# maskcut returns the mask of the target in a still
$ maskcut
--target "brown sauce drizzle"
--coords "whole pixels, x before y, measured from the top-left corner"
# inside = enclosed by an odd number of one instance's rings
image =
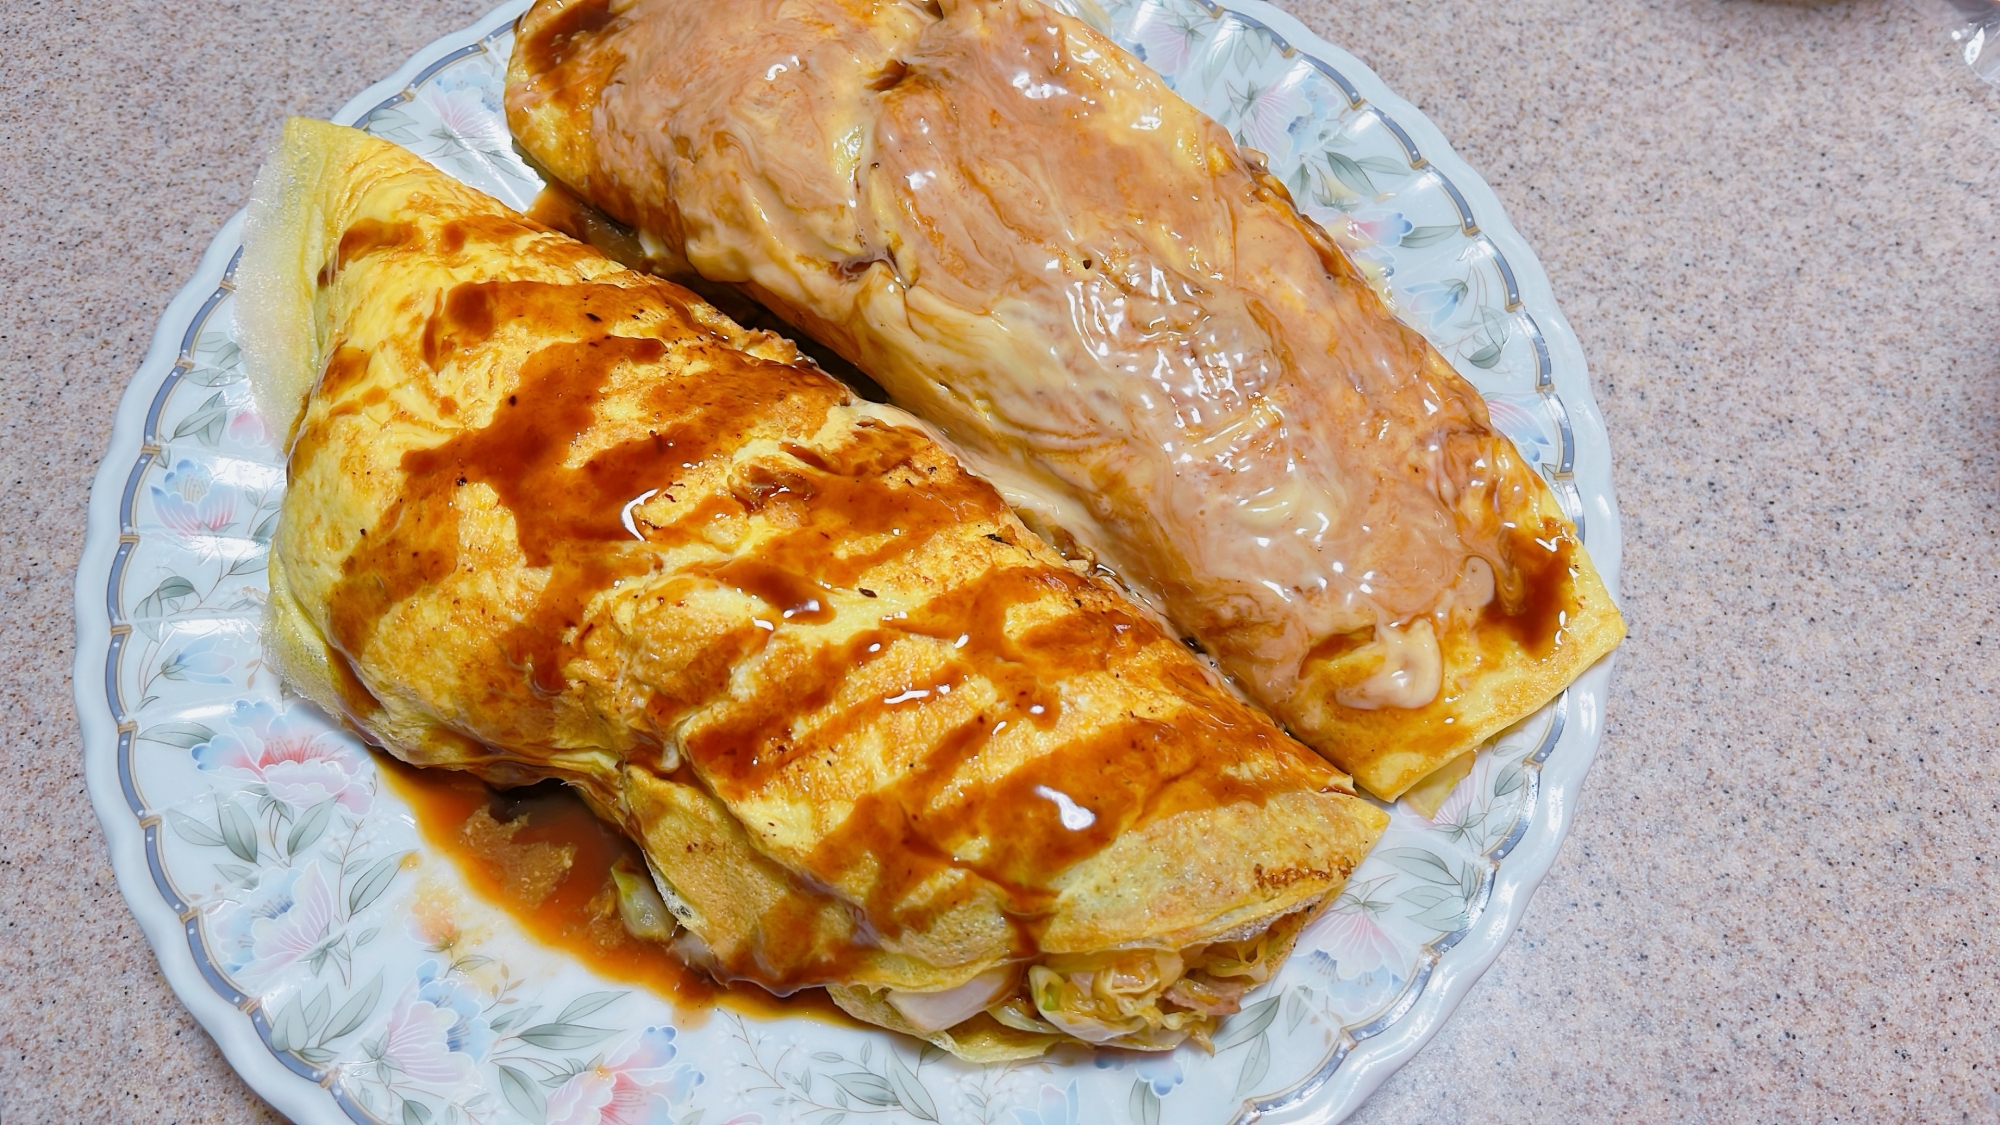
[[[318,394],[330,399],[343,398],[353,386],[366,376],[369,368],[370,355],[364,350],[343,344],[336,347],[319,382]]]
[[[471,775],[455,770],[414,768],[381,753],[375,759],[390,787],[411,807],[420,831],[431,848],[447,856],[480,900],[502,909],[538,942],[571,954],[601,976],[643,986],[675,1003],[681,1020],[715,1006],[765,1018],[804,1014],[851,1026],[857,1026],[819,990],[783,999],[752,985],[723,986],[686,964],[665,945],[631,935],[618,919],[613,868],[644,873],[645,860],[637,845],[594,815],[581,798],[556,781],[521,789],[497,791]],[[537,895],[539,880],[522,879],[516,873],[537,863],[537,851],[568,849],[568,866],[545,894]],[[512,831],[481,831],[481,814]]]
[[[457,566],[457,490],[473,482],[488,485],[512,514],[525,563],[550,572],[532,610],[500,640],[510,660],[527,670],[531,689],[550,696],[563,690],[562,671],[575,643],[563,640],[593,596],[617,582],[653,569],[656,555],[628,531],[621,517],[628,502],[651,488],[667,487],[684,465],[699,463],[740,436],[760,406],[817,388],[807,372],[741,355],[741,366],[758,377],[729,380],[664,380],[655,397],[687,419],[600,451],[577,467],[566,465],[573,445],[594,424],[599,396],[619,364],[657,364],[667,353],[662,339],[610,333],[658,305],[664,286],[636,292],[612,285],[484,282],[460,284],[447,293],[422,333],[425,359],[439,369],[515,321],[541,332],[583,337],[542,346],[522,363],[517,384],[484,427],[460,431],[440,445],[403,454],[404,493],[344,565],[332,600],[332,641],[345,653],[360,653],[382,615],[397,603],[448,574]],[[817,396],[831,401],[839,393],[829,386]]]
[[[1264,396],[1288,422],[1238,460],[1216,459],[1213,487],[1252,496],[1262,484],[1325,477],[1380,486],[1331,491],[1319,500],[1333,530],[1324,556],[1249,551],[1250,531],[1208,513],[1213,491],[1148,483],[1202,478],[1166,464],[1130,476],[1082,461],[1057,476],[1089,510],[1115,514],[1100,545],[1130,578],[1165,595],[1165,610],[1268,706],[1301,721],[1297,673],[1370,643],[1376,626],[1432,613],[1471,636],[1447,636],[1448,680],[1460,674],[1534,675],[1536,660],[1559,668],[1583,550],[1570,533],[1541,530],[1554,552],[1499,529],[1494,513],[1536,526],[1533,475],[1506,480],[1514,454],[1476,392],[1382,302],[1346,254],[1299,209],[1260,155],[1242,150],[1143,71],[1107,64],[1089,32],[1028,5],[943,5],[932,14],[947,23],[920,29],[898,5],[806,0],[745,18],[725,6],[663,5],[583,35],[567,10],[531,19],[509,83],[509,106],[542,115],[521,137],[591,201],[680,251],[687,215],[700,214],[765,268],[748,290],[852,356],[862,356],[921,413],[976,451],[1061,432],[1034,460],[1060,466],[1095,424],[1043,387],[1094,387],[1092,345],[1108,343],[1125,356],[1099,373],[1143,370],[1156,359],[1206,369],[1205,340],[1262,374],[1191,394],[1168,437],[1200,438],[1200,416],[1226,418],[1249,397]],[[922,321],[936,302],[1026,333],[1061,358],[1026,374],[932,353],[859,281],[895,245],[897,277],[929,297],[900,311]],[[1150,261],[1185,284],[1190,311],[1143,333],[1049,320],[995,312],[989,295],[1006,289],[1026,308],[1063,311],[1068,293],[1123,302]],[[858,193],[897,204],[835,222],[836,238],[766,221],[754,200],[781,198],[809,211]],[[1309,590],[1380,570],[1360,610],[1306,599],[1314,614],[1237,592],[1251,578]],[[1206,168],[1155,149],[1104,143],[1123,134],[1135,106],[1165,105],[1164,133],[1205,148]],[[1450,586],[1468,551],[1493,565],[1499,597],[1476,615],[1459,613]],[[835,121],[865,137],[870,161],[855,170],[813,148],[811,130]],[[1368,720],[1380,734],[1362,762],[1431,721],[1425,706]],[[1488,456],[1513,494],[1456,511],[1444,498],[1478,486]],[[1081,233],[1048,218],[1080,206],[1126,217]],[[960,410],[982,398],[982,384],[996,399],[1022,391],[1023,412]],[[1348,739],[1359,711],[1349,709],[1306,738]],[[1368,441],[1341,436],[1340,421],[1382,421]],[[1051,255],[1081,266],[1081,274],[1043,270]],[[1211,549],[1185,552],[1173,538],[1190,534]],[[1143,193],[1167,182],[1184,189],[1150,198]],[[1481,653],[1460,667],[1461,639]],[[1302,299],[1314,317],[1281,315]],[[956,393],[931,397],[932,380]]]
[[[416,237],[415,227],[407,221],[386,222],[370,218],[363,218],[353,223],[342,235],[334,258],[321,269],[316,280],[321,287],[330,284],[351,261],[374,252],[407,244]]]
[[[791,664],[750,699],[685,735],[682,747],[700,782],[730,800],[764,791],[807,755],[838,755],[845,741],[899,705],[872,695],[802,733],[798,721],[824,711],[851,678],[897,643],[926,643],[943,665],[911,707],[939,706],[946,685],[982,678],[998,699],[926,744],[898,748],[909,756],[896,780],[860,797],[843,823],[824,834],[803,866],[813,879],[837,880],[874,868],[853,934],[843,943],[815,931],[829,895],[805,880],[763,922],[748,951],[716,967],[780,991],[842,979],[879,938],[925,927],[952,906],[990,895],[1015,925],[1014,955],[1033,956],[1058,875],[1150,818],[1332,785],[1332,769],[1205,680],[1176,642],[1077,575],[1011,547],[1010,533],[991,535],[983,570],[840,644],[766,646],[767,661],[788,653]],[[698,536],[701,520],[680,515],[624,522],[631,500],[656,489],[668,502],[686,468],[742,446],[752,430],[811,436],[848,394],[811,365],[782,365],[737,352],[697,323],[675,286],[469,281],[442,295],[422,332],[422,355],[440,373],[518,324],[539,342],[487,422],[401,456],[402,491],[345,561],[330,597],[330,638],[341,654],[360,655],[391,608],[457,569],[462,488],[483,483],[512,514],[524,564],[548,575],[530,609],[498,639],[512,672],[499,674],[509,704],[540,713],[568,686],[564,668],[587,632],[582,612],[600,591],[660,566],[662,547]],[[1006,528],[1005,502],[919,432],[863,421],[832,451],[796,445],[737,467],[726,494],[704,494],[694,510],[758,515],[770,531],[752,551],[675,581],[720,581],[771,605],[775,630],[832,620],[835,595],[967,522]],[[1190,704],[1164,720],[1130,713],[1061,743],[1002,779],[974,785],[960,775],[1007,723],[1054,731],[1063,714],[1062,680],[1122,663],[1168,679]],[[666,730],[687,710],[714,701],[733,667],[766,643],[746,620],[681,685],[661,685],[647,708]],[[653,368],[640,401],[657,423],[572,465],[615,372],[625,365]],[[611,853],[589,833],[616,834],[593,821],[571,832],[579,856]],[[917,902],[918,892],[948,868],[965,872],[946,893]],[[1009,610],[1033,606],[1041,621],[1010,635]],[[669,343],[714,363],[665,364]],[[983,836],[990,845],[981,859],[959,858],[960,845]],[[603,879],[574,892],[587,905]],[[536,828],[506,838],[545,843]],[[471,231],[498,240],[517,231]]]
[[[543,26],[539,35],[523,39],[517,47],[533,72],[543,73],[561,66],[568,61],[579,37],[591,35],[608,27],[615,18],[609,0],[573,0],[552,20]]]
[[[383,710],[379,699],[370,691],[357,674],[350,659],[343,653],[336,650],[327,653],[335,689],[346,717],[359,728]]]
[[[1508,541],[1509,567],[1496,571],[1498,585],[1495,598],[1482,610],[1481,625],[1490,625],[1536,658],[1543,658],[1561,644],[1568,619],[1580,611],[1575,589],[1574,538],[1563,530],[1546,526],[1543,533],[1553,539],[1554,549],[1524,532],[1516,532]]]
[[[686,739],[687,755],[721,791],[743,795],[761,791],[797,760],[838,754],[840,739],[897,705],[871,699],[801,735],[793,720],[822,711],[848,676],[882,655],[901,637],[929,637],[954,645],[920,707],[940,698],[935,688],[982,676],[1000,698],[911,759],[894,782],[861,796],[843,822],[822,838],[804,865],[824,878],[873,869],[862,913],[871,932],[891,939],[983,894],[995,897],[1015,928],[1014,956],[1028,958],[1038,953],[1038,933],[1056,899],[1051,885],[1059,875],[1151,818],[1308,788],[1331,770],[1260,721],[1189,668],[1171,680],[1196,704],[1167,721],[1132,715],[1051,749],[993,784],[952,789],[960,770],[1009,723],[1052,730],[1063,710],[1054,684],[1069,675],[1130,659],[1146,645],[1168,643],[1151,624],[1101,601],[1084,611],[1078,595],[1089,583],[1066,570],[996,566],[979,579],[941,595],[919,610],[814,653],[810,663],[737,714]],[[780,946],[766,939],[752,964],[724,964],[723,971],[786,986],[837,979],[850,961],[811,945]],[[1266,776],[1233,774],[1216,748],[1248,739],[1271,751],[1275,766]],[[1066,603],[1062,616],[1010,638],[1005,625],[1010,608],[1047,600]],[[955,868],[973,875],[943,895],[917,896],[940,872]],[[1089,816],[1087,825],[1065,825],[1057,793]],[[958,856],[961,845],[982,836],[991,846],[977,861]],[[802,894],[780,905],[788,916],[816,905]],[[770,916],[759,929],[781,933],[787,920]]]
[[[890,396],[870,376],[802,330],[729,285],[709,282],[696,274],[680,259],[660,260],[649,255],[634,230],[565,188],[559,181],[551,180],[537,195],[525,215],[550,230],[559,231],[633,269],[667,278],[690,289],[743,328],[771,332],[786,339],[857,396],[876,403],[890,402]],[[869,261],[888,259],[875,255]]]

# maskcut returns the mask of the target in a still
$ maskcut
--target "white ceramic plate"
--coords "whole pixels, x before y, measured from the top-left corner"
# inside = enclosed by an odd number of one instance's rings
[[[1338,1121],[1426,1041],[1499,951],[1555,856],[1598,739],[1610,669],[1595,668],[1541,715],[1499,739],[1432,819],[1404,807],[1336,905],[1305,934],[1284,973],[1220,1028],[1213,1056],[1192,1048],[1154,1057],[1112,1051],[1006,1066],[970,1067],[904,1038],[809,1020],[679,1012],[657,995],[602,980],[466,894],[451,860],[432,854],[365,749],[314,710],[285,696],[259,656],[266,548],[284,486],[282,459],[248,401],[230,310],[241,217],[227,223],[166,315],[123,401],[94,492],[77,592],[77,689],[89,784],[122,889],[175,989],[253,1088],[298,1122],[814,1123],[939,1121],[956,1125],[1135,1125]],[[1305,208],[1377,266],[1398,307],[1488,396],[1496,422],[1548,476],[1615,591],[1621,550],[1606,441],[1578,347],[1535,260],[1482,180],[1456,158],[1434,127],[1354,59],[1260,0],[1070,0],[1249,145],[1264,152]],[[522,207],[541,185],[512,149],[499,106],[516,2],[430,47],[335,117],[412,148],[448,172]]]

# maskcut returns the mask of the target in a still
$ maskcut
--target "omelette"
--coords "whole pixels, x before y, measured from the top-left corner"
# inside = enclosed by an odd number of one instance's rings
[[[1200,1040],[1284,959],[1300,927],[1339,890],[1387,821],[1341,773],[1237,698],[1143,608],[1039,539],[919,421],[857,397],[774,334],[745,330],[680,286],[628,268],[450,179],[405,150],[342,127],[294,119],[256,184],[239,276],[239,326],[261,411],[290,439],[284,504],[270,554],[272,647],[288,683],[391,754],[420,767],[467,770],[503,787],[557,777],[642,846],[683,957],[722,978],[780,992],[824,986],[848,1012],[977,1060],[1031,1056],[1065,1040],[1154,1050]]]
[[[1624,625],[1575,529],[1538,473],[1493,426],[1482,398],[1419,333],[1405,326],[1330,237],[1299,211],[1263,162],[1102,33],[1040,0],[540,0],[522,20],[508,75],[507,116],[520,145],[572,192],[630,230],[651,267],[738,288],[853,363],[950,440],[1067,556],[1104,564],[1210,655],[1245,692],[1377,796],[1392,799],[1539,708],[1621,640]]]

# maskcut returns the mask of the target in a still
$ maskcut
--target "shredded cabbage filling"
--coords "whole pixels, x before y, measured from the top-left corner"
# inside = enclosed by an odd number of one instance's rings
[[[1293,912],[1248,935],[1194,945],[1179,950],[1127,949],[1089,954],[1051,955],[1029,968],[1017,990],[984,1011],[1004,1026],[1027,1032],[1068,1035],[1095,1044],[1147,1050],[1167,1050],[1190,1038],[1208,1049],[1216,1021],[1239,1010],[1246,992],[1268,980],[1287,954],[1306,918],[1306,912]]]

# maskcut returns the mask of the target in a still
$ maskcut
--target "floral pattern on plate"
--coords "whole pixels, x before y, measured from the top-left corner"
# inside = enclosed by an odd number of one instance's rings
[[[1350,1063],[1380,1040],[1391,1061],[1411,1053],[1495,952],[1561,838],[1563,786],[1544,794],[1544,766],[1556,764],[1572,787],[1594,751],[1601,673],[1496,741],[1430,818],[1398,803],[1388,832],[1331,908],[1306,931],[1285,971],[1218,1030],[1212,1055],[1190,1047],[1161,1056],[1071,1049],[1031,1063],[971,1067],[913,1040],[810,1020],[683,1012],[655,994],[611,985],[531,939],[468,893],[449,861],[431,853],[367,750],[336,724],[281,691],[260,646],[267,552],[283,491],[283,457],[251,404],[231,318],[234,222],[196,282],[168,313],[159,344],[133,384],[93,500],[91,540],[79,578],[79,694],[92,787],[125,891],[176,988],[258,1090],[300,1121],[714,1125],[869,1122],[1034,1125],[1335,1119],[1387,1072]],[[1435,132],[1392,99],[1360,65],[1313,41],[1257,0],[1233,10],[1194,0],[1071,0],[1069,7],[1132,49],[1246,145],[1262,151],[1303,208],[1344,242],[1393,303],[1487,395],[1495,422],[1550,478],[1574,516],[1611,511],[1603,445],[1579,359],[1553,305],[1524,295],[1514,261],[1533,263],[1494,210],[1483,230],[1462,187],[1412,137]],[[541,184],[512,148],[499,105],[516,4],[439,43],[340,115],[521,208]],[[1593,478],[1578,485],[1579,432]],[[1617,528],[1593,527],[1593,551]]]

